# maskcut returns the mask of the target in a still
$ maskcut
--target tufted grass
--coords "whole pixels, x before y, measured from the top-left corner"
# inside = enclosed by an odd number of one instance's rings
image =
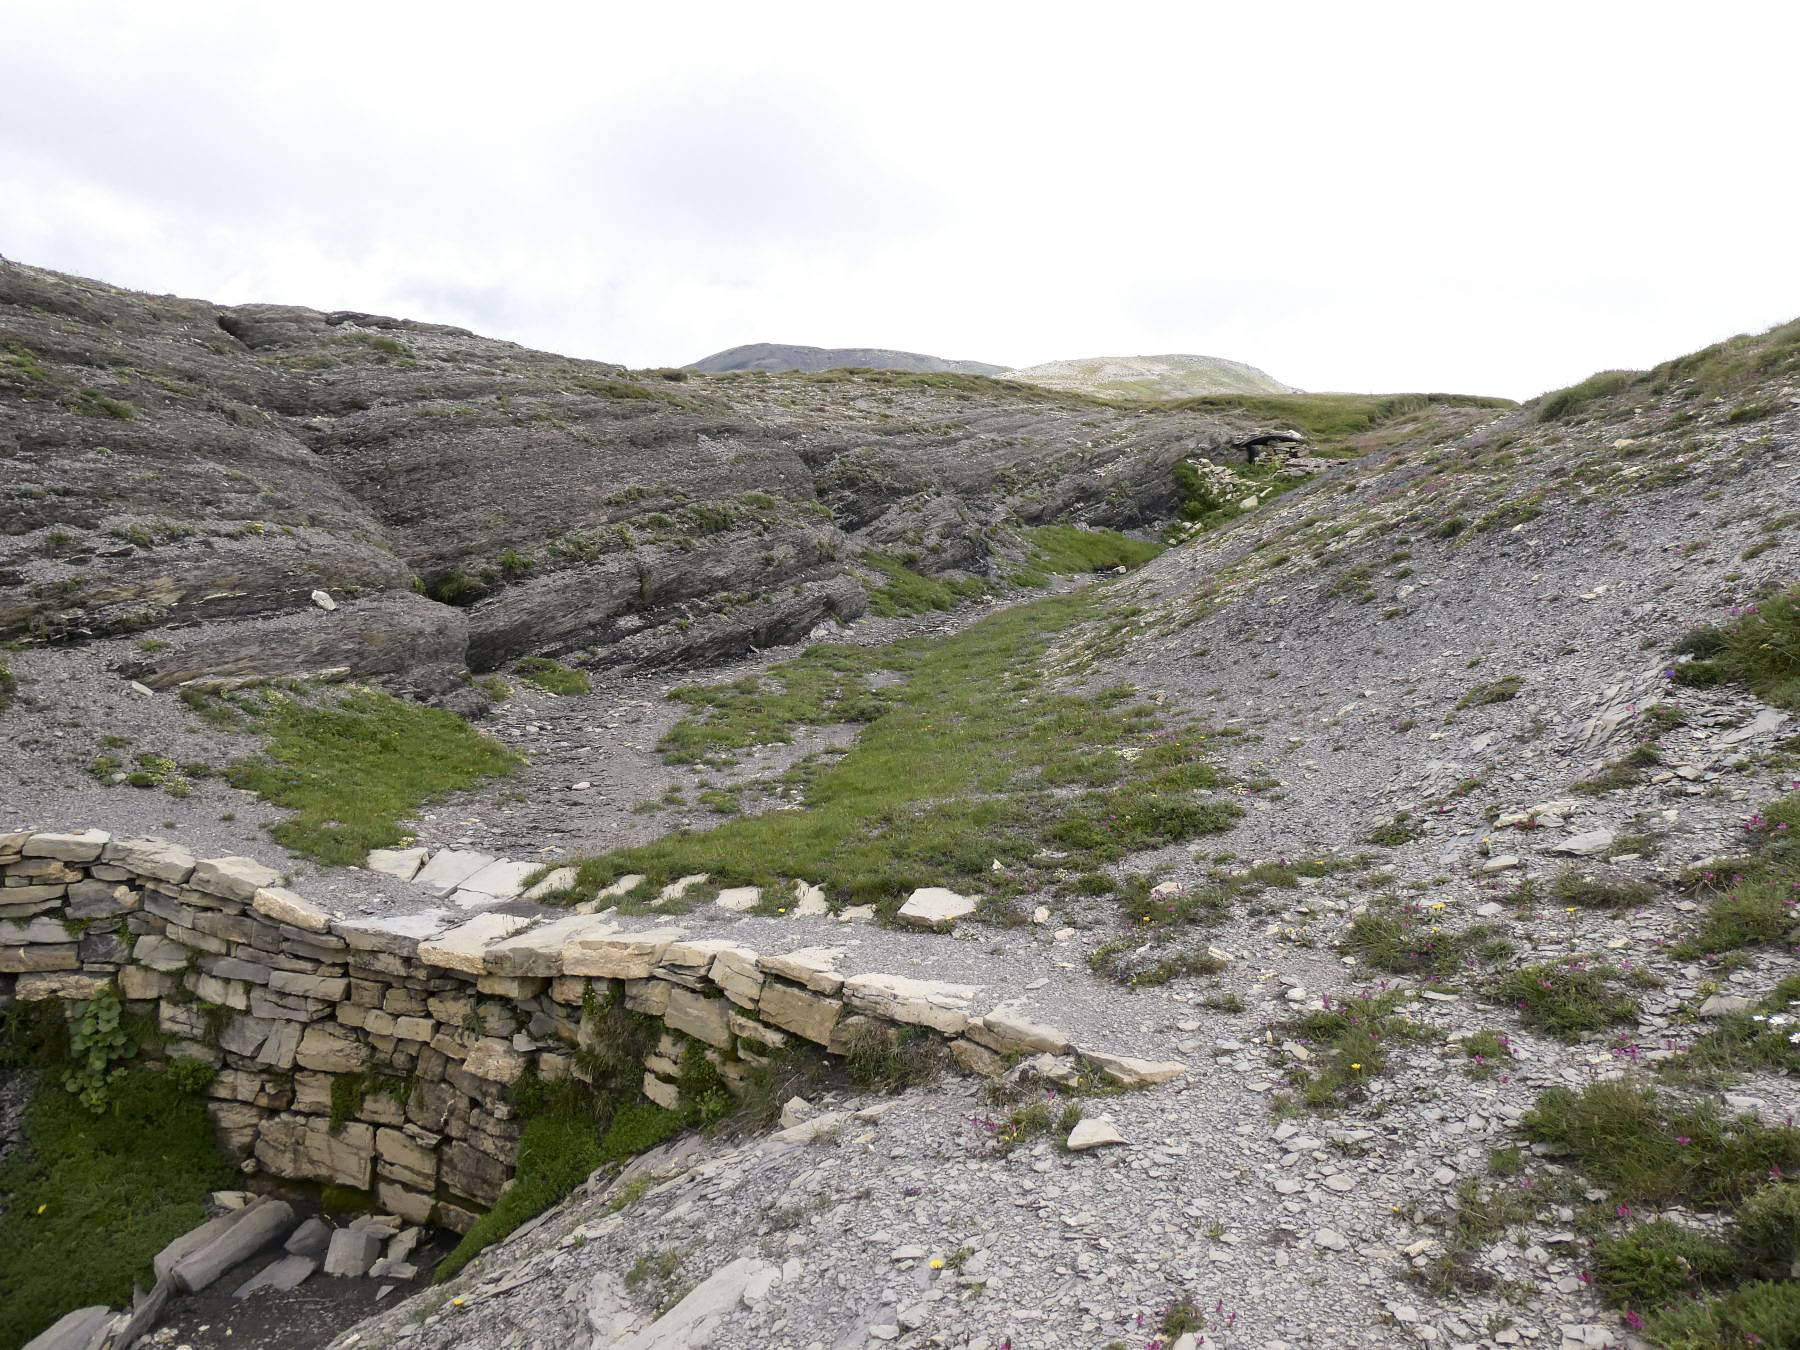
[[[128,1306],[134,1285],[151,1285],[150,1259],[169,1242],[206,1220],[208,1193],[233,1185],[238,1173],[216,1149],[204,1098],[182,1089],[170,1075],[150,1068],[135,1068],[108,1088],[111,1107],[97,1117],[64,1089],[53,1071],[43,1074],[24,1116],[24,1139],[0,1165],[0,1346],[21,1346],[71,1309],[94,1304]]]
[[[552,659],[540,657],[526,657],[515,663],[514,672],[519,678],[551,693],[563,696],[588,694],[592,691],[589,677],[582,671],[569,668]]]
[[[1699,687],[1728,682],[1744,685],[1769,704],[1800,712],[1800,585],[1762,597],[1758,602],[1746,607],[1726,624],[1692,630],[1677,643],[1677,654],[1693,655],[1697,659],[1673,667],[1672,678],[1678,683]]]
[[[270,737],[264,755],[230,766],[229,781],[295,813],[272,828],[274,839],[297,854],[327,864],[360,865],[371,849],[390,846],[404,837],[403,821],[428,800],[514,770],[516,756],[451,713],[406,702],[371,689],[356,689],[344,696],[288,692],[266,687],[241,693],[229,702]]]
[[[979,579],[924,575],[898,559],[870,551],[860,560],[884,579],[869,591],[870,613],[878,617],[897,617],[952,610],[965,601],[987,593],[988,585]]]
[[[1512,1006],[1527,1025],[1572,1043],[1584,1035],[1636,1019],[1638,1008],[1636,998],[1622,989],[1614,971],[1605,964],[1577,957],[1518,968],[1490,982],[1486,993],[1494,1001]]]
[[[1744,823],[1743,834],[1753,850],[1742,857],[1722,860],[1687,878],[1699,895],[1711,894],[1709,908],[1697,931],[1675,949],[1675,954],[1689,960],[1747,947],[1762,946],[1782,947],[1800,940],[1800,792],[1776,800]]]
[[[1291,1077],[1308,1106],[1320,1110],[1348,1107],[1368,1099],[1368,1084],[1387,1070],[1392,1045],[1434,1039],[1436,1031],[1406,1016],[1409,994],[1397,990],[1355,998],[1303,1016],[1282,1025],[1277,1030],[1312,1047],[1312,1057],[1291,1070]]]

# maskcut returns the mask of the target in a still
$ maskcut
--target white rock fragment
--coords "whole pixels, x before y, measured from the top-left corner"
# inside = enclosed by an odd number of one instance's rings
[[[930,927],[953,922],[973,912],[977,906],[977,900],[940,887],[926,887],[915,890],[897,912],[901,919],[920,926]]]

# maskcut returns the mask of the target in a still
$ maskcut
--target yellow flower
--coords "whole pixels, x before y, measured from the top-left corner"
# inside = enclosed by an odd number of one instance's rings
[[[778,907],[778,914],[785,914],[786,910],[785,907]]]
[[[929,1263],[930,1269],[935,1270],[941,1270],[944,1266],[944,1261],[939,1258],[933,1258]]]
[[[41,1215],[46,1212],[48,1207],[47,1203],[38,1205],[36,1212],[37,1215]]]
[[[451,1301],[451,1306],[459,1308],[463,1306],[464,1300],[460,1297],[454,1297]]]
[[[1363,1066],[1359,1063],[1354,1062],[1349,1066],[1353,1070],[1360,1070]]]
[[[1568,906],[1565,911],[1567,913],[1572,914],[1576,911],[1576,907],[1572,906]]]

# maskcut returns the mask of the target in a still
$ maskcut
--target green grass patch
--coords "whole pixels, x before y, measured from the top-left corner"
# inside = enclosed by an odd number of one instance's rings
[[[1561,1087],[1549,1088],[1520,1123],[1528,1139],[1565,1149],[1575,1167],[1607,1189],[1612,1199],[1633,1206],[1713,1208],[1735,1204],[1771,1177],[1772,1169],[1791,1177],[1800,1167],[1800,1128],[1764,1126],[1752,1116],[1728,1116],[1710,1096],[1691,1101],[1631,1079],[1612,1079],[1577,1090]]]
[[[1441,922],[1440,911],[1414,901],[1387,903],[1354,919],[1342,948],[1377,969],[1438,984],[1507,956],[1512,949],[1493,925],[1474,925],[1460,930]]]
[[[299,855],[328,864],[360,865],[371,849],[392,845],[403,837],[402,821],[424,803],[442,795],[512,771],[517,759],[498,743],[478,733],[453,713],[402,701],[371,689],[356,689],[341,697],[322,691],[294,693],[264,687],[235,695],[232,703],[270,738],[264,756],[235,763],[228,771],[229,781],[295,813],[271,830],[276,840]]]
[[[234,1185],[239,1173],[217,1150],[203,1100],[181,1076],[140,1066],[107,1084],[107,1108],[97,1116],[62,1086],[54,1071],[43,1074],[24,1116],[24,1139],[0,1167],[0,1345],[21,1346],[73,1308],[94,1304],[128,1306],[134,1284],[148,1288],[153,1280],[149,1261],[159,1249],[205,1220],[208,1192]]]
[[[748,676],[727,684],[679,686],[668,697],[699,711],[672,728],[657,746],[668,763],[731,763],[735,751],[763,744],[792,742],[795,731],[803,727],[869,723],[882,715],[893,702],[893,691],[873,689],[869,680],[878,672],[907,673],[920,657],[913,647],[859,647],[837,644],[816,644],[795,659],[775,666],[764,676]]]
[[[1345,1001],[1281,1025],[1279,1031],[1312,1047],[1312,1058],[1292,1069],[1291,1076],[1307,1105],[1315,1109],[1343,1108],[1367,1100],[1369,1083],[1387,1071],[1394,1045],[1427,1041],[1437,1034],[1428,1026],[1412,1021],[1402,1010],[1409,997],[1402,991],[1390,991]]]
[[[1587,413],[1595,406],[1633,386],[1645,377],[1641,371],[1609,370],[1597,373],[1574,385],[1543,395],[1537,403],[1535,415],[1539,422],[1570,421]]]
[[[520,660],[514,665],[514,673],[520,678],[549,692],[563,696],[587,694],[591,692],[590,680],[585,672],[569,668],[552,659],[540,657],[528,657]]]
[[[4,713],[12,704],[15,700],[17,687],[16,678],[4,661],[0,661],[0,713]]]
[[[1111,571],[1120,566],[1132,571],[1162,553],[1164,547],[1157,542],[1135,539],[1111,529],[1065,525],[1047,525],[1030,528],[1026,533],[1030,551],[1025,570],[1030,573],[1072,575]]]
[[[1690,631],[1677,645],[1676,652],[1698,658],[1672,667],[1671,675],[1675,682],[1699,688],[1727,682],[1745,685],[1767,703],[1800,712],[1800,586],[1793,586],[1743,608],[1727,624]]]
[[[1322,394],[1270,395],[1212,395],[1180,400],[1166,406],[1180,410],[1246,413],[1263,423],[1300,430],[1314,443],[1337,443],[1435,407],[1504,409],[1516,406],[1509,400],[1490,397],[1429,393],[1384,395]]]
[[[1162,713],[1121,686],[1090,693],[1052,692],[1041,667],[1047,647],[1067,627],[1096,615],[1097,603],[1089,593],[1052,596],[990,616],[951,637],[892,644],[881,659],[908,673],[842,758],[800,766],[789,775],[807,808],[738,818],[705,833],[683,832],[583,863],[571,898],[581,900],[630,871],[644,873],[657,885],[693,872],[708,872],[717,883],[774,886],[797,876],[821,885],[838,902],[890,901],[924,885],[960,886],[983,894],[1037,884],[1045,848],[1061,853],[1055,866],[1079,874],[1138,852],[1231,828],[1242,809],[1216,791],[1226,781],[1208,760],[1206,734],[1164,722]],[[737,729],[719,731],[723,744],[765,734],[747,691],[741,702],[726,698],[715,711],[737,721]],[[799,697],[808,709],[830,704],[815,691],[843,675],[825,662],[809,674],[802,659],[771,671],[777,681],[818,676],[814,694]],[[700,731],[678,732],[685,748],[703,747]],[[848,690],[843,700],[859,706],[861,695]]]
[[[1711,1096],[1691,1101],[1629,1078],[1596,1083],[1579,1091],[1558,1086],[1545,1092],[1520,1123],[1525,1136],[1571,1160],[1576,1169],[1605,1189],[1618,1230],[1602,1236],[1593,1247],[1592,1266],[1598,1290],[1657,1345],[1685,1350],[1716,1350],[1751,1345],[1800,1345],[1800,1284],[1790,1279],[1800,1258],[1800,1185],[1791,1180],[1800,1163],[1800,1129],[1767,1126],[1751,1115],[1728,1116]],[[1723,1211],[1725,1223],[1704,1230],[1668,1215],[1642,1223],[1640,1209]]]
[[[1458,710],[1490,705],[1515,699],[1523,688],[1523,678],[1515,674],[1508,674],[1494,681],[1475,686],[1466,693],[1455,706]]]
[[[1645,771],[1662,763],[1662,755],[1654,745],[1646,743],[1639,745],[1623,757],[1607,765],[1594,774],[1571,785],[1573,791],[1589,795],[1598,795],[1635,786],[1643,782]]]
[[[1636,1020],[1638,1009],[1636,998],[1622,988],[1616,972],[1609,967],[1580,957],[1522,967],[1489,982],[1487,993],[1492,1000],[1512,1006],[1526,1024],[1567,1041],[1576,1041],[1586,1034]]]
[[[1676,948],[1676,955],[1689,959],[1755,946],[1785,947],[1800,940],[1800,792],[1782,797],[1744,822],[1743,835],[1753,850],[1743,857],[1724,860],[1686,878],[1699,896],[1712,896],[1707,913],[1696,933]]]
[[[1561,872],[1552,886],[1552,893],[1556,901],[1566,907],[1572,905],[1586,908],[1625,909],[1645,905],[1656,893],[1652,886],[1641,881],[1613,880],[1584,873],[1570,866]]]
[[[924,575],[898,559],[871,551],[860,560],[884,579],[869,590],[870,612],[878,617],[902,617],[937,611],[950,611],[965,601],[987,593],[988,585],[979,579]]]
[[[1664,1076],[1714,1087],[1722,1086],[1741,1074],[1761,1071],[1800,1076],[1800,1044],[1791,1038],[1800,1033],[1800,976],[1791,976],[1779,982],[1753,1009],[1734,1013],[1713,1022],[1709,1030],[1681,1054],[1659,1066]]]

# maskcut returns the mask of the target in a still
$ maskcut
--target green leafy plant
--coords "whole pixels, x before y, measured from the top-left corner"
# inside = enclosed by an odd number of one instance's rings
[[[137,1053],[122,1022],[123,1007],[116,989],[110,985],[75,1006],[70,1023],[68,1062],[62,1073],[62,1086],[95,1116],[105,1113],[110,1103],[110,1088],[126,1076],[126,1069],[117,1063]]]

